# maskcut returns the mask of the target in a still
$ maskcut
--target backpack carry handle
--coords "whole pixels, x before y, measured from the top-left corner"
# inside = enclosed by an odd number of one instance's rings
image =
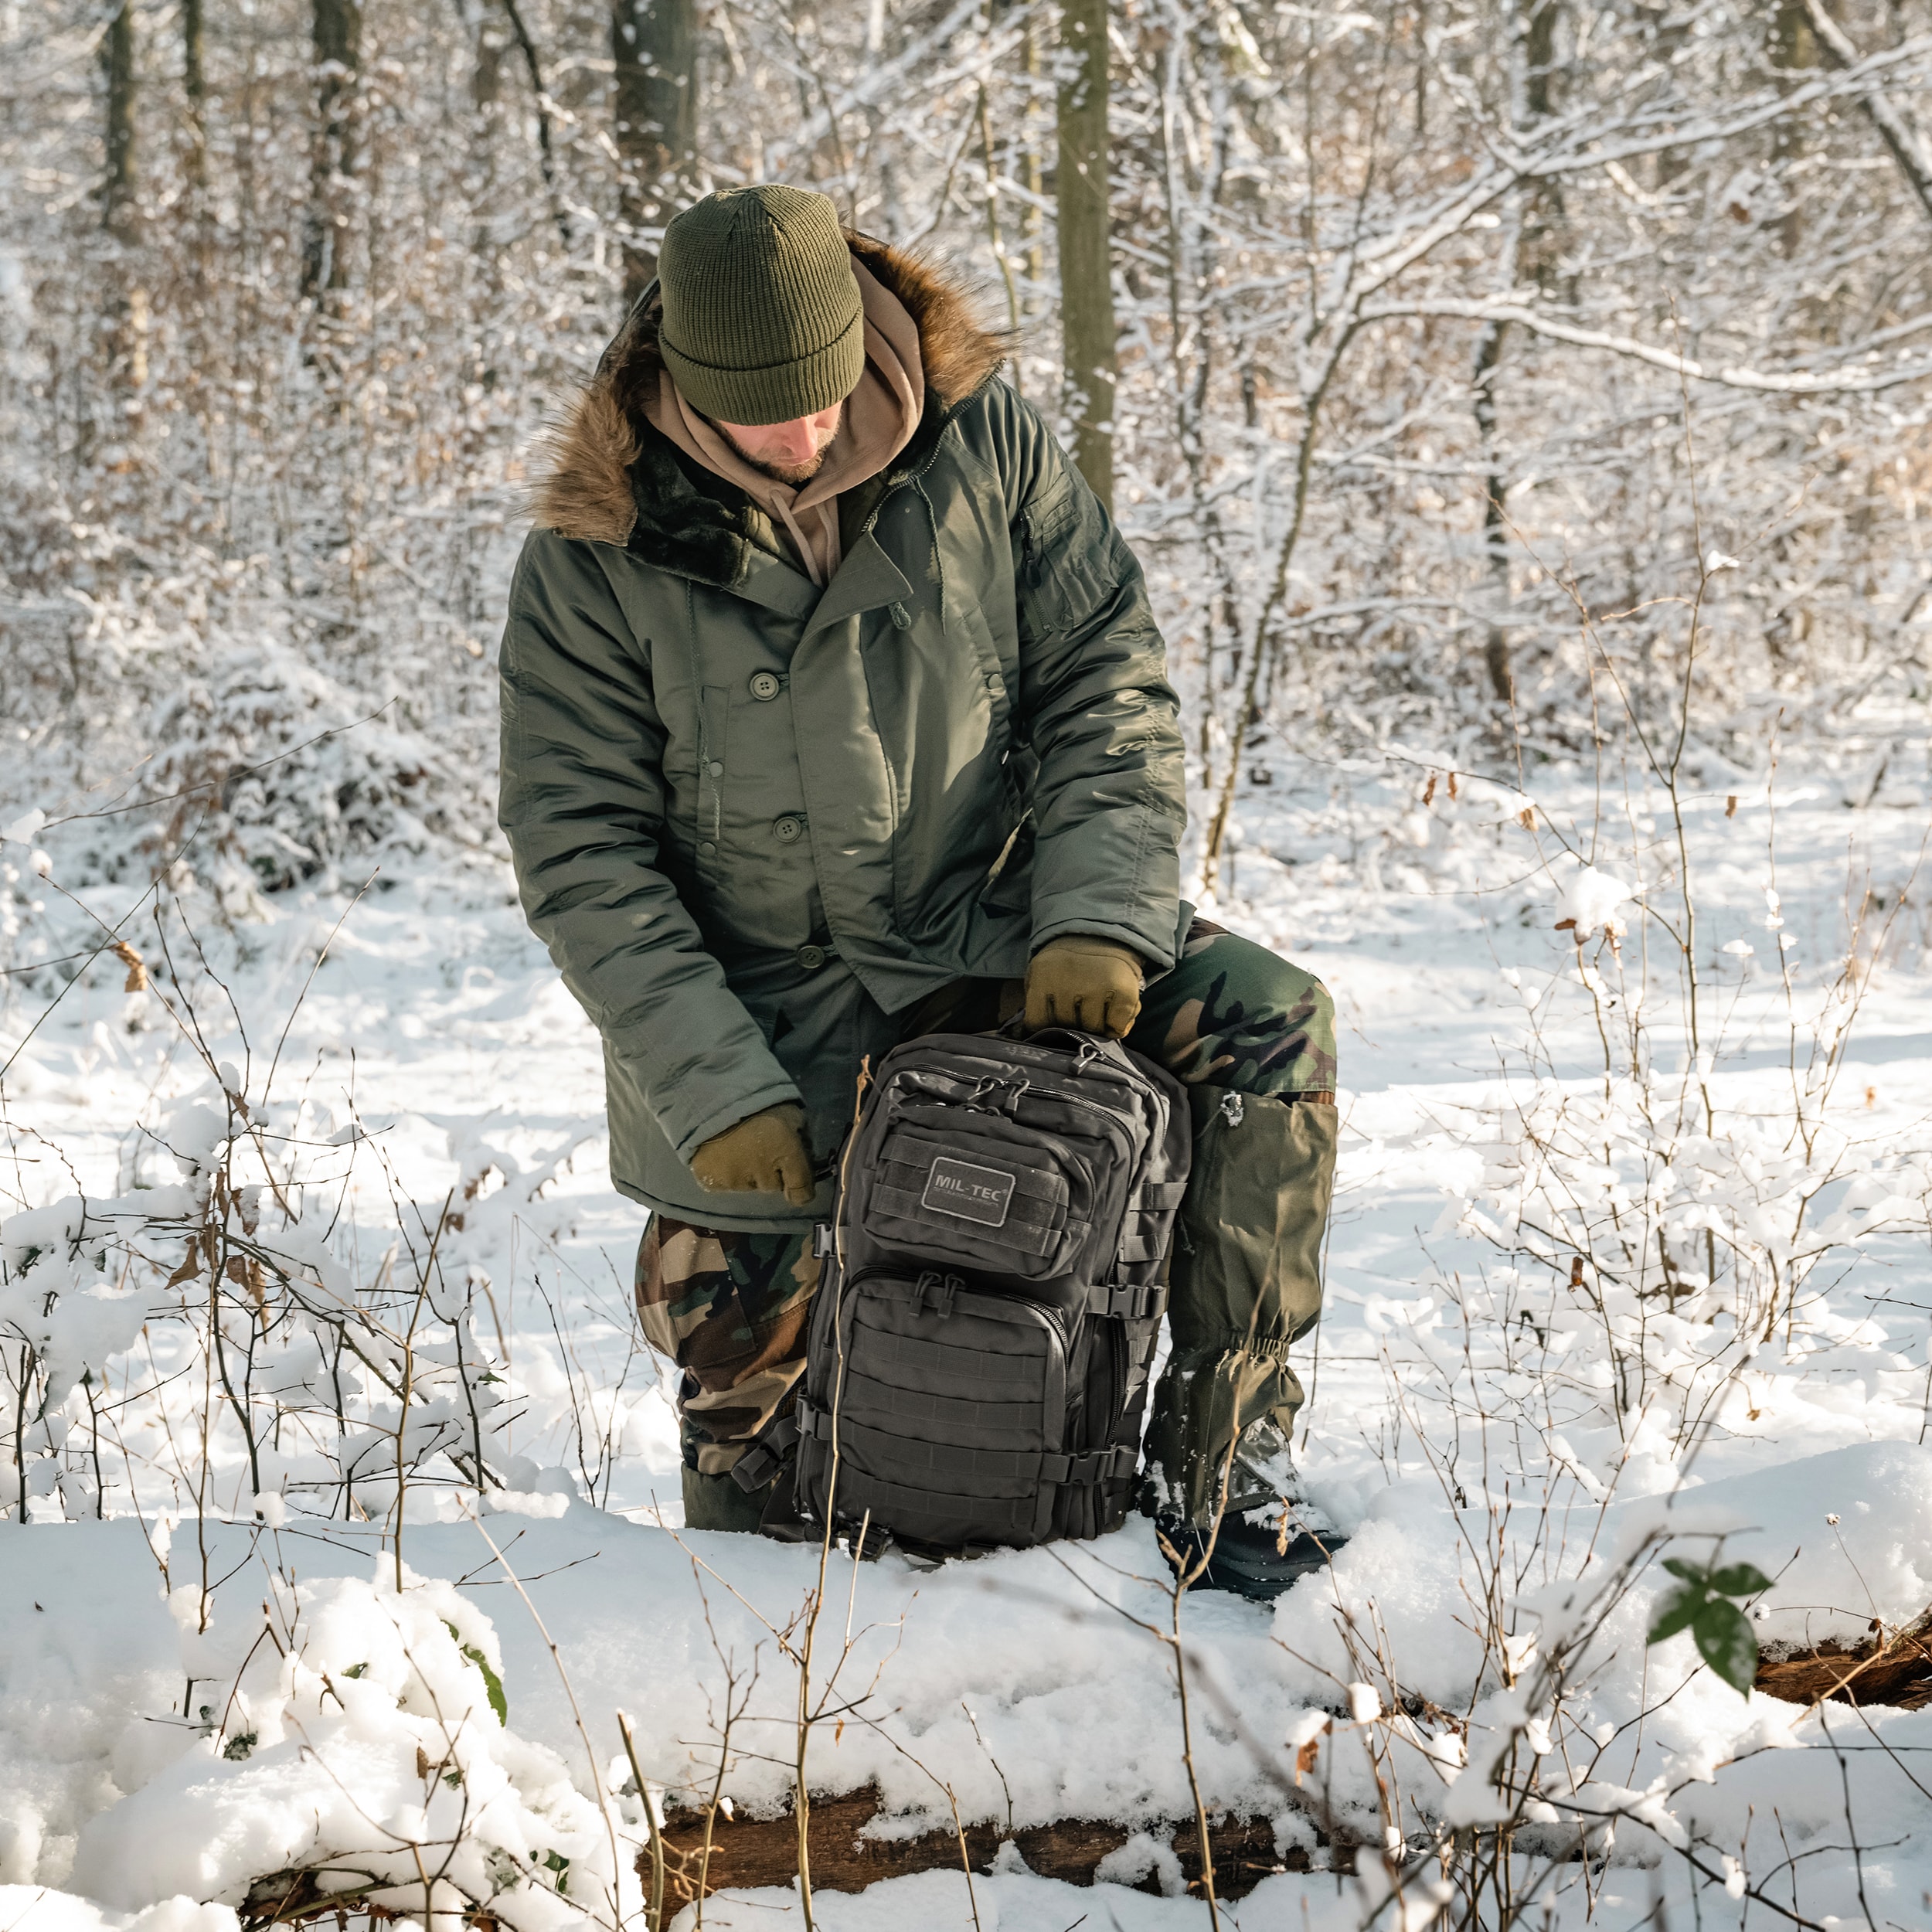
[[[1030,1031],[1025,1026],[1023,1015],[1017,1015],[993,1030],[992,1036],[1027,1043],[1070,1049],[1076,1055],[1076,1063],[1070,1071],[1077,1075],[1083,1073],[1093,1060],[1107,1056],[1110,1048],[1117,1047],[1120,1043],[1113,1039],[1055,1023]]]

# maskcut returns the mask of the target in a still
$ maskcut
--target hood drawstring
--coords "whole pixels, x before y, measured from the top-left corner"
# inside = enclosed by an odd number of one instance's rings
[[[838,568],[842,556],[835,500],[811,506],[822,530],[820,546],[815,546],[798,522],[793,508],[793,492],[782,488],[772,492],[765,508],[775,510],[783,522],[811,583],[821,590]]]

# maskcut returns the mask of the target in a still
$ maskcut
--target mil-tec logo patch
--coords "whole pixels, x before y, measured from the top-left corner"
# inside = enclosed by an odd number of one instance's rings
[[[1015,1175],[941,1155],[934,1160],[921,1199],[923,1207],[991,1227],[1002,1227],[1006,1219],[1016,1183]]]

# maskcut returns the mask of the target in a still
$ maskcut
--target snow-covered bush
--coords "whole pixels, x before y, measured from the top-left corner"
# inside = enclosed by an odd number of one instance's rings
[[[112,1199],[70,1196],[0,1221],[0,1359],[10,1396],[0,1430],[13,1481],[0,1511],[25,1522],[38,1497],[78,1515],[104,1513],[109,1488],[133,1500],[132,1471],[114,1474],[132,1430],[155,1435],[148,1475],[162,1478],[175,1502],[278,1520],[290,1502],[314,1514],[387,1521],[400,1560],[403,1522],[439,1495],[454,1502],[529,1485],[537,1471],[504,1447],[502,1433],[514,1416],[502,1368],[479,1342],[474,1315],[488,1276],[459,1255],[464,1217],[452,1194],[437,1213],[403,1208],[393,1243],[373,1280],[357,1283],[329,1247],[329,1186],[297,1181],[251,1111],[235,1070],[223,1063],[216,1080],[177,1104],[152,1136],[184,1178]],[[96,1405],[117,1363],[124,1381],[115,1406],[145,1387],[148,1396],[121,1423],[106,1467]],[[502,1156],[480,1146],[463,1198],[472,1202]],[[143,1332],[155,1373],[145,1380],[123,1359]],[[185,1427],[169,1426],[171,1400]]]
[[[273,892],[311,880],[323,888],[362,881],[382,859],[422,855],[434,839],[468,838],[468,828],[488,819],[471,772],[423,734],[398,726],[394,699],[381,705],[343,686],[271,637],[233,646],[179,682],[155,719],[152,794],[175,801],[146,833],[146,852],[158,867],[208,873],[230,861],[257,890]]]
[[[554,1932],[589,1923],[615,1929],[636,1906],[635,1828],[623,1827],[615,1805],[583,1797],[553,1751],[519,1736],[512,1724],[501,1652],[490,1620],[453,1586],[403,1572],[400,1588],[383,1565],[374,1579],[294,1582],[277,1574],[254,1621],[221,1621],[204,1634],[192,1590],[179,1607],[185,1657],[196,1692],[181,1754],[124,1800],[90,1819],[80,1838],[76,1870],[90,1896],[130,1906],[169,1891],[260,1913],[335,1903],[356,1912],[413,1916],[427,1927],[481,1914],[516,1932]]]

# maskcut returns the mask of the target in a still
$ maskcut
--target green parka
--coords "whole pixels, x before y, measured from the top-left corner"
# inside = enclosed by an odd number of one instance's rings
[[[1004,351],[941,277],[899,253],[855,236],[850,245],[918,324],[927,393],[922,424],[886,472],[839,499],[845,560],[822,592],[794,564],[761,509],[724,481],[690,468],[637,406],[658,369],[649,302],[614,343],[565,427],[515,576],[502,653],[502,809],[526,915],[604,1040],[613,1182],[623,1193],[689,1220],[743,1230],[794,1226],[826,1209],[829,1161],[852,1111],[854,1069],[897,1037],[893,1015],[957,976],[1019,977],[1036,947],[1062,932],[1097,934],[1131,947],[1160,971],[1175,956],[1184,788],[1175,704],[1138,566],[1036,413],[994,374]],[[757,1110],[802,1097],[821,1172],[821,1200],[804,1213],[775,1196],[706,1194],[687,1165],[699,1145]]]

